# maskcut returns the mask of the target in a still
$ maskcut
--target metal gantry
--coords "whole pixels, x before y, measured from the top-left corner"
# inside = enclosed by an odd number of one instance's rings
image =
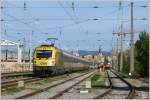
[[[22,62],[22,50],[23,44],[12,41],[8,40],[2,39],[0,45],[3,46],[17,46],[18,52],[17,62],[20,63]]]

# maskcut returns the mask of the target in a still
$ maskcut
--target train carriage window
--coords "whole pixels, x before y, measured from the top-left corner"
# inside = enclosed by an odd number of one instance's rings
[[[36,58],[48,58],[52,57],[52,50],[40,50],[36,51]]]

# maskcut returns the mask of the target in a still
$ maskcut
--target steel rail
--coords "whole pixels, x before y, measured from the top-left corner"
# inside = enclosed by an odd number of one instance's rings
[[[34,74],[30,71],[31,72],[27,71],[29,72],[19,72],[7,73],[3,73],[1,74],[1,78],[11,77],[20,76],[30,75]]]
[[[112,73],[114,74],[125,83],[129,86],[129,89],[130,91],[128,95],[125,99],[132,99],[134,97],[135,91],[134,87],[128,82],[117,74],[111,70]]]
[[[109,81],[109,88],[103,93],[93,98],[94,99],[98,99],[103,97],[112,91],[112,86],[113,88],[112,82],[108,73],[108,71],[105,72],[107,72],[107,76]]]
[[[133,78],[143,82],[149,84],[149,80],[143,79],[145,78],[135,76],[134,78],[133,76]],[[129,75],[125,75],[120,73],[118,74],[122,77],[131,77]]]
[[[114,74],[121,80],[129,86],[130,91],[128,95],[125,99],[132,99],[134,96],[135,90],[133,86],[128,82],[121,77],[117,74],[111,70],[112,73]],[[109,83],[110,85],[108,90],[107,90],[103,93],[95,97],[94,98],[94,99],[98,99],[104,97],[106,95],[107,95],[112,91],[113,87],[112,82],[108,73],[108,70],[107,72]]]

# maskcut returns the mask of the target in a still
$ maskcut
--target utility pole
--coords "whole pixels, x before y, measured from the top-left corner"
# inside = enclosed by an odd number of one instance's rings
[[[123,36],[123,32],[121,31],[122,32],[114,33],[112,34],[117,34],[119,38],[121,35],[121,44],[120,57],[120,65],[118,67],[118,51],[119,47],[118,49],[119,44],[118,37],[117,40],[117,61],[118,71],[121,71],[123,64],[123,60],[122,56],[123,58],[122,54],[123,44],[122,45],[123,41],[122,43],[123,38],[122,34]],[[121,25],[121,27],[122,27],[122,26]]]
[[[112,61],[112,65],[113,69],[115,69],[116,71],[115,60],[116,60],[115,55],[115,48],[112,48],[112,56],[111,54]]]
[[[0,2],[0,33],[3,33],[2,32],[2,8],[3,8],[2,4],[2,0]],[[1,63],[2,58],[1,57],[2,57],[1,52],[1,43],[0,45],[0,65]],[[0,42],[1,40],[1,34],[0,35]],[[1,66],[0,69],[1,71]],[[1,96],[1,92],[0,94]]]
[[[5,61],[9,60],[7,59],[8,57],[8,42],[6,46],[6,50]],[[4,33],[6,36],[6,40],[7,38],[7,33],[5,28],[5,33]]]
[[[118,62],[118,50],[119,48],[118,47],[119,41],[117,36],[117,47],[116,54],[117,58],[116,61],[116,65],[117,69],[116,67],[117,71],[119,71]]]
[[[112,34],[117,34],[118,38],[117,36],[117,56],[116,54],[117,58],[117,62],[116,60],[117,65],[117,69],[119,70],[116,71],[120,71],[120,66],[118,66],[118,57],[119,45],[119,37],[121,34],[121,32],[117,32],[119,33],[114,33]],[[121,61],[120,60],[120,62],[121,62]]]
[[[32,36],[34,32],[33,30],[32,33],[30,35],[30,40],[29,53],[29,65],[31,71],[32,68]]]
[[[121,37],[120,41],[121,39],[121,44],[120,57],[120,66],[118,66],[118,71],[121,71],[123,67],[123,37],[125,34],[129,34],[124,32],[123,31],[123,25],[121,25],[121,32],[115,33],[112,34],[117,34],[119,38],[119,35]],[[117,39],[117,66],[118,64],[118,48],[119,44],[118,37]]]
[[[25,55],[26,57],[25,50],[26,52],[25,47],[25,43],[26,45],[25,41],[26,43],[25,38],[24,36],[23,41],[23,53],[22,51],[23,55],[23,62],[25,62]]]
[[[130,55],[130,73],[134,72],[134,38],[133,25],[133,2],[131,2],[131,42]]]
[[[120,58],[120,71],[122,71],[123,65],[123,35],[122,28],[123,30],[123,25],[121,23],[121,34],[120,32],[121,38],[121,45]]]

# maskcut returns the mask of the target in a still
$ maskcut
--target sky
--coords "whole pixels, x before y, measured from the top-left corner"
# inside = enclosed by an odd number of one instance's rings
[[[130,5],[131,1],[125,1],[121,2],[121,8],[119,11],[119,1],[104,1],[98,0],[94,1],[86,0],[83,1],[79,0],[73,1],[65,0],[67,1],[59,0],[54,1],[50,0],[26,0],[28,1],[22,0],[21,1],[15,0],[4,0],[2,3],[3,9],[1,9],[2,13],[1,17],[4,21],[1,21],[2,27],[2,31],[1,35],[2,39],[5,39],[18,42],[24,40],[25,42],[26,49],[28,49],[30,40],[31,39],[32,50],[33,49],[43,43],[44,43],[47,38],[55,38],[59,39],[55,41],[57,47],[67,51],[78,50],[88,50],[90,51],[94,50],[98,50],[99,46],[101,45],[103,51],[109,51],[116,46],[116,40],[117,36],[112,34],[114,32],[119,32],[121,23],[122,21],[123,27],[123,32],[130,32]],[[148,0],[140,0],[135,2],[134,3],[134,16],[135,20],[134,21],[135,41],[138,39],[139,31],[146,30],[148,33],[148,7],[141,7],[148,5]],[[124,49],[129,48],[130,38],[130,34],[127,34],[124,40]],[[145,17],[147,20],[140,20]]]

